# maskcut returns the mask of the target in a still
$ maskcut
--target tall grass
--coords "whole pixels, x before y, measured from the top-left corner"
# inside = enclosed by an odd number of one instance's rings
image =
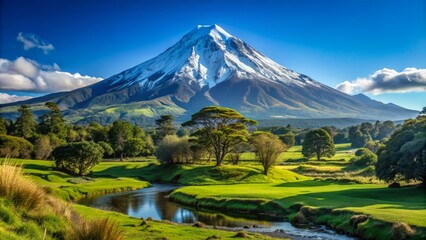
[[[89,221],[85,220],[80,220],[80,224],[75,224],[74,232],[72,239],[77,240],[113,240],[111,239],[118,240],[124,240],[123,233],[118,224],[114,221],[108,218],[103,219],[98,219]]]
[[[7,198],[11,200],[17,205],[26,209],[31,209],[35,208],[41,204],[44,200],[46,195],[44,191],[40,188],[32,181],[24,177],[22,168],[6,160],[0,164],[0,195]]]

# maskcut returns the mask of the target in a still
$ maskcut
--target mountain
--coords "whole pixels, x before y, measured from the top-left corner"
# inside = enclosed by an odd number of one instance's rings
[[[35,105],[35,109],[43,111],[41,104],[49,100],[58,103],[66,116],[72,121],[77,122],[97,121],[103,123],[108,123],[120,118],[140,123],[140,121],[148,122],[162,114],[171,114],[185,118],[207,105],[219,105],[234,108],[249,117],[257,119],[274,118],[337,118],[342,117],[372,119],[403,119],[415,116],[417,112],[394,105],[385,104],[372,100],[364,95],[351,96],[314,80],[307,76],[285,68],[262,54],[243,41],[231,35],[217,25],[199,25],[187,34],[174,45],[156,57],[95,84],[68,92],[57,93],[21,102],[3,105],[1,111],[5,113],[13,112],[15,106],[23,103]]]

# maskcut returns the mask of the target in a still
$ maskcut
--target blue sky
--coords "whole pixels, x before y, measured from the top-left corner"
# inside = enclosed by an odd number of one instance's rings
[[[155,1],[81,0],[58,0],[42,1],[0,0],[0,58],[13,62],[20,57],[37,61],[37,68],[51,68],[47,71],[59,70],[64,73],[70,73],[105,78],[158,55],[180,39],[186,33],[199,24],[217,24],[233,35],[244,40],[253,47],[282,65],[311,77],[334,88],[343,81],[349,81],[345,86],[384,102],[391,102],[413,109],[420,109],[426,104],[425,79],[420,79],[415,88],[404,87],[405,93],[390,93],[392,89],[384,89],[362,85],[365,81],[355,81],[360,78],[376,82],[376,77],[368,77],[377,72],[377,76],[383,76],[381,69],[393,69],[398,76],[412,74],[422,77],[426,66],[426,1],[417,0],[403,1],[360,0],[356,1],[299,0],[291,1],[254,0],[236,1],[173,1],[159,0]],[[39,90],[33,88],[21,89],[11,89],[0,85],[0,92],[19,95],[38,95],[53,91],[53,87]],[[23,47],[25,39],[36,39],[41,47]],[[405,68],[415,68],[415,71],[404,72]],[[18,39],[20,32],[23,38]]]

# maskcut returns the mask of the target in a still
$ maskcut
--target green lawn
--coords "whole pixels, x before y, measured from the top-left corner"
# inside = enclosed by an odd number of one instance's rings
[[[415,187],[409,187],[398,189],[387,188],[386,186],[377,184],[346,184],[322,181],[316,181],[308,180],[303,181],[275,184],[251,184],[229,185],[206,186],[200,187],[196,186],[186,187],[176,190],[173,194],[178,193],[182,193],[196,197],[198,200],[209,199],[214,199],[219,201],[225,199],[228,201],[235,199],[242,201],[247,200],[247,201],[259,199],[268,201],[271,200],[277,203],[282,207],[287,208],[297,203],[308,206],[348,210],[355,212],[364,213],[372,216],[377,219],[390,222],[403,221],[409,224],[424,227],[426,227],[426,191]]]

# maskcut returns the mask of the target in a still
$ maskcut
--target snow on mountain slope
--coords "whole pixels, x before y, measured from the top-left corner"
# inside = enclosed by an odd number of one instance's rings
[[[289,85],[293,84],[301,86],[308,84],[318,85],[316,82],[310,79],[302,79],[299,74],[283,67],[277,63],[261,54],[238,38],[234,37],[217,25],[198,25],[196,28],[184,36],[180,41],[160,55],[120,74],[116,77],[109,80],[111,85],[120,83],[122,88],[138,83],[144,90],[151,90],[161,85],[162,80],[172,81],[189,80],[189,84],[196,83],[200,88],[207,86],[210,88],[223,81],[228,79],[235,74],[238,78],[257,79],[263,81],[279,81]],[[166,79],[169,75],[174,75],[172,79]]]

